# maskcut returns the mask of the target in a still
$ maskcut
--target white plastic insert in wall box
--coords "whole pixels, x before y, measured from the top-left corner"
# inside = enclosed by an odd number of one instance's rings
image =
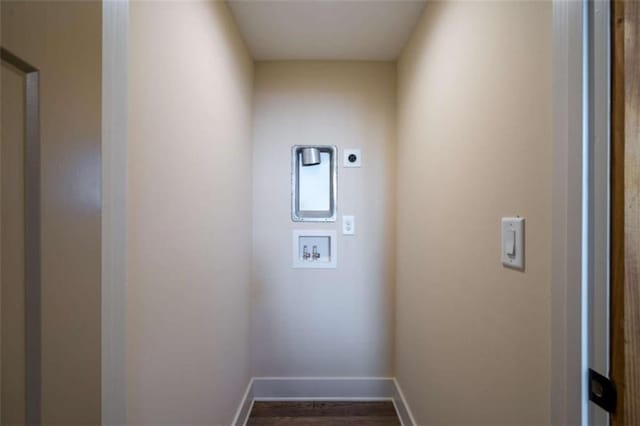
[[[337,253],[336,232],[328,230],[293,230],[292,241],[292,268],[298,268],[321,269],[331,269],[337,267]]]

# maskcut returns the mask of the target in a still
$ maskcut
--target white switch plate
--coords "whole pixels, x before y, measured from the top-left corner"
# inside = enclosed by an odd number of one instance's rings
[[[361,149],[343,149],[343,166],[346,168],[352,168],[361,167]],[[352,161],[351,160],[355,158],[356,160]],[[351,158],[352,155],[354,158]]]
[[[348,216],[343,216],[342,219],[343,231],[343,235],[355,235],[355,216],[350,215]]]
[[[501,225],[501,258],[503,265],[511,268],[523,270],[524,268],[524,218],[516,217],[508,217],[502,218]]]

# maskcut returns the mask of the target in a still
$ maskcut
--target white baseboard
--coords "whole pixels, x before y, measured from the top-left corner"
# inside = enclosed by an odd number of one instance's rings
[[[415,423],[397,381],[391,377],[255,377],[250,380],[233,422],[233,426],[241,426],[245,425],[249,417],[254,401],[303,401],[307,400],[322,401],[370,401],[383,400],[392,401],[403,426],[413,426]]]
[[[417,426],[415,419],[405,398],[401,388],[396,378],[393,378],[393,399],[396,410],[402,424],[406,426],[412,425]]]
[[[245,425],[250,414],[254,399],[253,394],[253,386],[254,378],[251,378],[248,384],[247,388],[233,419],[232,426],[243,426]]]

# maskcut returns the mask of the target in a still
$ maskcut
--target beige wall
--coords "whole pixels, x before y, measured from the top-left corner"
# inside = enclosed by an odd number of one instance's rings
[[[42,419],[44,424],[98,424],[100,420],[100,293],[100,252],[101,212],[100,189],[101,81],[101,4],[97,2],[2,1],[2,45],[41,70],[40,93],[41,134],[42,314]]]
[[[252,347],[253,371],[254,376],[386,376],[392,373],[393,326],[395,109],[395,65],[391,63],[345,62],[267,62],[257,63],[254,102],[253,203]],[[295,223],[291,221],[291,146],[296,144],[334,144],[338,146],[338,223]],[[334,270],[291,269],[292,229],[332,229],[338,231],[338,267]],[[363,168],[342,168],[343,148],[362,148]],[[341,236],[341,218],[345,214],[355,214],[357,236]]]
[[[545,424],[549,422],[549,405],[551,141],[551,2],[434,2],[427,5],[418,27],[399,62],[398,139],[397,298],[396,374],[419,424]],[[504,269],[500,263],[500,217],[515,215],[526,217],[526,272]]]
[[[3,409],[0,415],[0,423],[9,425],[25,423],[26,410],[26,373],[25,268],[25,237],[24,233],[25,217],[24,159],[25,101],[24,78],[21,73],[3,63],[0,69],[2,93],[1,104],[2,127],[0,157],[1,179],[1,222],[0,226],[1,242],[1,311],[2,327],[1,331],[2,355],[1,371],[2,375],[0,403]]]
[[[224,2],[134,2],[130,8],[128,232],[128,421],[133,424],[229,424],[249,381],[249,293],[251,246],[251,102],[253,65]]]

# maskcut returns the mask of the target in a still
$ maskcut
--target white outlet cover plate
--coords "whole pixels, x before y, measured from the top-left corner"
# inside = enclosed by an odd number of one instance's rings
[[[524,269],[524,225],[525,219],[520,217],[504,217],[501,222],[501,260],[503,265],[510,268],[522,270]],[[510,236],[515,236],[515,256],[510,256],[507,252],[509,251],[507,246],[511,243]]]
[[[343,149],[343,166],[346,168],[356,168],[361,167],[362,158],[360,149]],[[349,162],[349,156],[353,154],[357,157],[356,162]]]
[[[343,230],[342,231],[343,235],[355,235],[355,216],[351,215],[346,215],[342,217],[342,226]]]

